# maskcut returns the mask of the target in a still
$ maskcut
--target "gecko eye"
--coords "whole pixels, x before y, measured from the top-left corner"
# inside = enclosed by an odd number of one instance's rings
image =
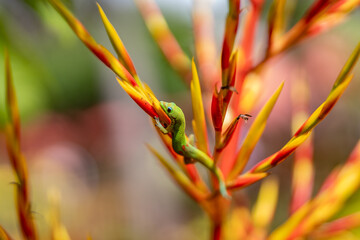
[[[170,107],[169,108],[168,106],[167,111],[169,114],[172,110],[172,108]]]

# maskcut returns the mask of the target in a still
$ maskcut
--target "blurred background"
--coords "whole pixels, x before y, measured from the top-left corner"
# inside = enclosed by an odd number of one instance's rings
[[[146,142],[165,152],[147,116],[127,95],[117,83],[113,73],[108,69],[84,46],[54,9],[44,1],[20,0],[0,0],[0,86],[4,86],[4,46],[9,49],[22,124],[22,143],[29,167],[34,215],[42,240],[49,237],[49,213],[52,205],[51,196],[59,195],[62,220],[73,239],[85,239],[89,234],[95,239],[207,239],[209,223],[204,214],[170,179],[167,174],[145,147]],[[251,165],[278,150],[288,141],[291,135],[291,80],[302,74],[309,80],[311,91],[309,110],[314,111],[327,96],[338,73],[360,38],[360,11],[357,10],[342,24],[318,36],[308,39],[288,52],[274,59],[264,73],[266,87],[259,103],[259,108],[281,81],[285,80],[285,87],[270,117],[266,130],[253,155]],[[98,0],[122,39],[142,80],[151,87],[159,99],[175,102],[183,108],[189,121],[192,114],[189,91],[178,76],[172,71],[149,34],[137,9],[132,0]],[[316,128],[314,137],[315,193],[325,178],[335,166],[345,161],[360,137],[360,67],[358,63],[355,70],[355,77],[350,86],[325,121]],[[16,239],[20,239],[14,203],[14,186],[10,184],[15,178],[9,163],[5,147],[4,133],[0,135],[0,224]],[[194,55],[192,24],[192,0],[181,1],[157,0],[171,29],[185,51],[190,56]],[[68,0],[66,3],[97,41],[112,50],[94,0]],[[280,197],[273,227],[277,226],[287,218],[292,161],[291,157],[271,172],[280,178]],[[215,20],[215,30],[219,54],[227,9],[227,1],[214,0],[212,4]],[[258,41],[255,45],[255,59],[261,59],[266,29],[266,14],[258,29]],[[248,195],[247,203],[250,207],[256,198],[259,185],[255,184],[235,195],[235,200],[243,202],[244,194]],[[298,1],[291,18],[291,24],[299,19],[312,1]],[[349,200],[342,214],[359,210],[360,193]],[[4,125],[4,87],[0,87],[0,101],[1,133]],[[245,15],[248,2],[244,0],[243,9]]]

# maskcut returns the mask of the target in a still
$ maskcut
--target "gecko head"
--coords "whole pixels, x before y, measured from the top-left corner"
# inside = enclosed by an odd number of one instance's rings
[[[175,121],[173,120],[184,119],[184,115],[181,109],[176,104],[172,102],[170,103],[168,102],[160,101],[160,104],[162,108],[168,116],[169,116],[173,123]]]

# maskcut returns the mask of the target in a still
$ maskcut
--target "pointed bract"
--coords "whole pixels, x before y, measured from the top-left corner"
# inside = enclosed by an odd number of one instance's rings
[[[5,51],[5,73],[6,105],[8,122],[6,123],[5,130],[7,149],[11,164],[16,174],[17,180],[15,187],[16,187],[16,203],[18,218],[22,234],[24,239],[35,240],[37,239],[37,231],[32,216],[29,192],[28,172],[25,158],[22,153],[20,142],[20,120],[17,103],[14,85],[11,72],[10,61],[7,51]]]
[[[268,173],[248,173],[250,174],[245,174],[231,181],[227,184],[227,189],[232,190],[237,190],[250,185],[268,176],[270,174]]]
[[[145,96],[144,96],[140,93],[134,90],[131,85],[124,81],[118,78],[116,78],[121,86],[128,94],[138,105],[140,107],[151,117],[153,118],[158,117],[158,115],[151,104],[150,103],[146,98]]]
[[[160,162],[165,168],[180,187],[185,190],[186,193],[196,201],[199,202],[205,199],[206,195],[195,186],[190,180],[182,171],[178,170],[173,166],[160,154],[152,147],[148,144],[147,146],[151,152],[155,155]]]
[[[20,118],[19,113],[16,96],[14,86],[11,69],[11,66],[8,52],[5,48],[5,68],[6,90],[6,98],[7,104],[6,106],[8,118],[10,125],[14,128],[15,140],[20,140]]]
[[[205,118],[205,114],[204,110],[201,90],[200,83],[195,63],[193,58],[192,63],[192,80],[190,84],[192,102],[193,116],[194,117],[193,124],[194,131],[197,143],[198,148],[202,151],[206,153],[209,153],[208,141],[207,136],[207,131]]]
[[[117,54],[119,59],[121,62],[131,74],[135,79],[140,86],[140,84],[139,79],[138,79],[136,71],[132,61],[121,39],[117,33],[115,29],[107,17],[100,5],[97,2],[98,9],[104,25],[110,40]]]
[[[170,30],[166,21],[155,1],[151,0],[136,0],[135,2],[139,9],[142,15],[146,25],[153,38],[160,48],[163,54],[170,64],[173,69],[188,83],[189,83],[191,74],[191,61],[181,48],[181,47],[174,36]]]
[[[222,96],[216,91],[216,87],[214,90],[214,91],[211,104],[211,111],[212,121],[214,128],[216,132],[221,132],[223,120],[222,115],[222,105],[223,101],[220,99],[218,99]]]
[[[229,179],[233,179],[237,177],[242,171],[246,165],[253,150],[260,138],[265,128],[267,121],[272,110],[282,90],[284,82],[280,84],[280,85],[271,97],[260,111],[250,128],[246,137],[236,157],[235,165],[229,175]]]
[[[128,71],[120,62],[117,58],[116,58],[105,48],[102,45],[98,44],[88,32],[78,19],[76,19],[70,11],[62,4],[60,0],[48,0],[52,5],[62,16],[67,22],[74,32],[85,45],[109,68],[122,79],[130,83],[134,86],[138,86],[138,85],[133,77]]]
[[[227,76],[226,72],[228,71],[230,63],[230,57],[232,53],[235,39],[239,22],[240,6],[240,0],[230,0],[228,1],[229,7],[229,11],[227,15],[226,21],[225,30],[223,41],[222,51],[221,58],[221,62],[223,78],[223,86],[224,84],[224,80]]]
[[[285,8],[286,0],[274,0],[272,4],[269,11],[268,22],[268,43],[267,54],[272,50],[270,50],[273,46],[273,44],[276,44],[283,33],[285,29]]]

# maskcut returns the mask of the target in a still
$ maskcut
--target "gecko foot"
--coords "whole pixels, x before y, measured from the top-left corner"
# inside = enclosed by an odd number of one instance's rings
[[[155,123],[155,124],[159,129],[162,133],[167,134],[168,132],[166,129],[161,123],[158,117],[154,117]]]

